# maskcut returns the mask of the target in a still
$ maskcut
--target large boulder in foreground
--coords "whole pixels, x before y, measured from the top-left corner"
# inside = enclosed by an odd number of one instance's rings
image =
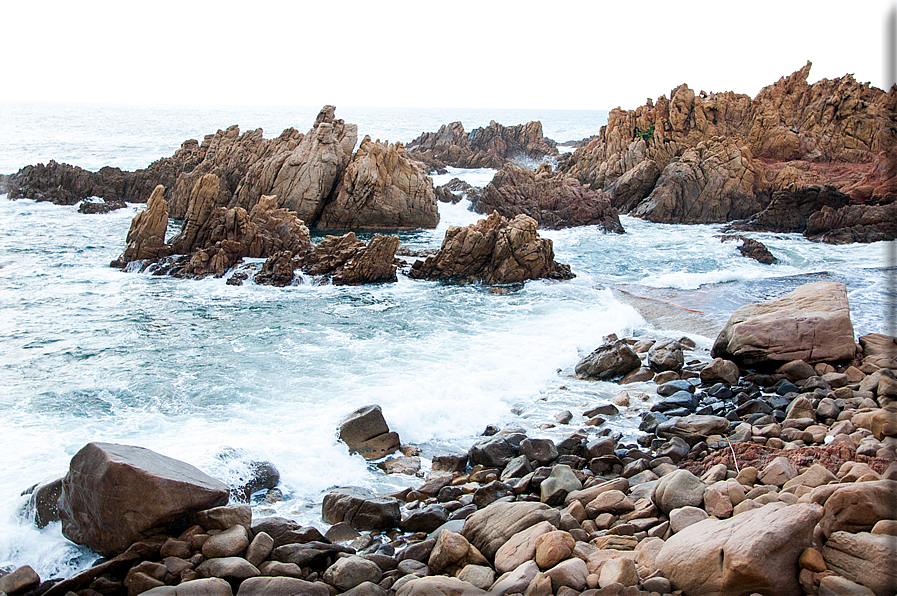
[[[190,465],[141,447],[104,443],[89,443],[72,458],[69,471],[62,481],[62,489],[58,504],[63,534],[73,542],[87,546],[106,556],[112,556],[123,552],[133,543],[160,532],[171,531],[192,513],[227,504],[230,491],[226,485]]]
[[[809,363],[839,361],[852,359],[856,352],[854,332],[850,318],[846,286],[840,283],[823,281],[804,285],[779,299],[742,306],[733,313],[717,338],[711,352],[712,356],[731,360],[746,368],[760,365],[777,365],[794,360],[803,360]]]
[[[822,516],[822,507],[815,504],[803,503],[789,506],[779,503],[772,503],[757,509],[742,513],[726,520],[711,518],[691,525],[672,536],[663,546],[657,556],[655,562],[662,575],[671,581],[673,588],[689,594],[700,594],[706,596],[747,596],[754,593],[800,596],[801,590],[798,580],[798,560],[803,550],[813,544],[813,528]]]
[[[447,231],[440,250],[425,261],[415,261],[409,274],[413,279],[481,281],[490,284],[511,283],[543,278],[560,279],[569,279],[573,277],[569,267],[555,262],[552,241],[538,237],[536,220],[525,215],[518,215],[509,221],[494,211],[489,217],[466,227],[451,226]]]
[[[517,533],[541,522],[546,521],[557,527],[560,522],[560,511],[543,503],[529,502],[495,502],[469,516],[465,521],[461,534],[486,557],[491,561],[495,558],[498,549]]]

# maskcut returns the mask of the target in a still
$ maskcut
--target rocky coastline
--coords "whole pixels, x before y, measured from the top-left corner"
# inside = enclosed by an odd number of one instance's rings
[[[618,382],[621,390],[611,399],[589,405],[578,428],[570,411],[556,413],[553,428],[570,428],[563,440],[540,439],[538,430],[489,427],[467,452],[432,456],[428,471],[418,450],[390,430],[380,406],[368,406],[346,415],[336,432],[349,451],[375,463],[384,473],[425,476],[417,487],[382,495],[356,487],[335,487],[323,497],[322,516],[327,532],[285,518],[260,516],[246,503],[253,493],[266,504],[280,500],[279,473],[270,462],[257,462],[247,486],[229,487],[190,466],[138,447],[91,443],[75,455],[65,477],[28,489],[27,516],[40,526],[61,519],[63,535],[104,555],[93,567],[65,580],[42,580],[27,566],[0,575],[0,591],[9,595],[266,594],[436,595],[491,594],[530,596],[712,594],[891,595],[897,586],[893,564],[897,549],[897,338],[874,333],[855,339],[844,285],[817,281],[780,298],[738,308],[723,328],[708,355],[688,338],[610,338],[575,366],[576,377]],[[636,411],[642,421],[635,441],[613,431],[606,421]],[[146,500],[149,493],[167,498]]]

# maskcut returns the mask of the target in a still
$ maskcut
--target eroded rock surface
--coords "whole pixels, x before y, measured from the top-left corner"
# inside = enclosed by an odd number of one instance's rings
[[[542,164],[534,171],[508,163],[498,172],[472,206],[476,212],[486,214],[495,211],[508,218],[523,214],[535,219],[540,227],[555,229],[586,225],[598,225],[606,232],[623,233],[623,229],[616,210],[611,204],[610,195],[581,185],[575,177],[553,172],[548,164]]]
[[[743,229],[802,231],[811,215],[819,212],[823,205],[847,211],[826,218],[809,235],[833,242],[873,241],[894,236],[886,216],[877,213],[863,222],[860,213],[893,203],[897,196],[897,159],[893,156],[897,135],[892,125],[897,111],[897,87],[887,92],[856,82],[851,75],[811,84],[807,82],[811,64],[763,89],[755,98],[736,93],[696,93],[684,84],[634,110],[613,109],[600,135],[570,155],[561,157],[560,169],[586,183],[610,193],[617,208],[652,221],[679,223],[722,222],[738,219],[749,220]]]
[[[537,221],[525,215],[519,215],[509,221],[494,211],[489,217],[467,227],[452,226],[447,231],[440,250],[425,260],[415,262],[409,275],[414,279],[448,280],[456,279],[483,282],[489,284],[510,283],[542,278],[567,279],[572,277],[569,267],[555,262],[552,240],[540,238],[537,233]]]
[[[712,355],[730,360],[745,366],[780,364],[796,359],[810,363],[849,360],[855,356],[856,348],[853,329],[849,314],[846,285],[833,282],[816,282],[804,285],[779,299],[741,306],[731,316],[714,343]]]
[[[465,133],[462,122],[454,122],[441,126],[437,132],[424,133],[406,146],[411,157],[424,163],[432,170],[450,166],[462,168],[500,168],[510,159],[520,157],[527,159],[540,160],[547,155],[557,155],[556,144],[543,136],[541,123],[536,121],[514,126],[504,126],[492,121],[489,126],[472,130],[469,134]]]

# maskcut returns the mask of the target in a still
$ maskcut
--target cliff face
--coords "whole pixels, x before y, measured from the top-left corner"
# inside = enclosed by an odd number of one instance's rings
[[[803,68],[765,88],[753,99],[744,94],[695,92],[685,85],[634,110],[613,109],[599,136],[561,161],[559,169],[611,194],[616,208],[653,221],[676,223],[715,223],[750,218],[764,210],[777,191],[801,194],[806,187],[830,187],[847,195],[853,205],[886,204],[895,201],[895,146],[897,142],[897,88],[886,92],[857,82],[850,76],[807,84],[811,63]],[[762,229],[777,229],[774,224]]]

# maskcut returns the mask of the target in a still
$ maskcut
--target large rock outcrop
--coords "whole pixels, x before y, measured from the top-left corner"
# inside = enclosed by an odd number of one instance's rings
[[[387,229],[400,230],[426,228],[435,228],[439,221],[436,197],[432,181],[418,163],[406,158],[405,150],[401,143],[387,144],[372,141],[367,135],[344,172],[336,198],[325,205],[316,226],[325,229],[367,229],[380,230]]]
[[[46,165],[42,164],[26,166],[8,178],[9,199],[24,198],[40,201],[48,201],[61,205],[71,205],[90,197],[99,197],[107,201],[113,201],[124,196],[129,174],[118,168],[104,167],[94,173],[79,167],[50,160]]]
[[[424,163],[432,169],[439,169],[448,166],[463,168],[500,168],[509,160],[516,158],[531,160],[540,160],[546,156],[558,155],[556,144],[543,136],[541,122],[535,121],[514,126],[504,126],[493,121],[487,127],[477,128],[466,134],[460,121],[441,126],[437,132],[424,133],[407,145],[407,150],[410,157]]]
[[[229,487],[192,466],[140,447],[102,443],[89,443],[72,458],[69,471],[63,479],[58,505],[63,534],[72,541],[89,547],[106,556],[112,556],[123,552],[135,542],[160,532],[173,530],[193,513],[226,504],[229,496]]]
[[[157,262],[162,269],[175,276],[186,277],[221,276],[245,258],[267,258],[256,276],[256,283],[283,287],[293,282],[296,270],[300,269],[312,275],[330,278],[335,285],[356,285],[397,281],[395,255],[400,242],[398,237],[377,235],[366,245],[351,232],[343,236],[328,236],[315,247],[311,241],[307,227],[293,212],[277,207],[278,198],[264,194],[249,213],[241,207],[226,208],[216,205],[219,189],[219,180],[215,174],[206,174],[198,180],[191,194],[186,218],[181,233],[166,244],[165,238],[168,216],[162,186],[157,187],[146,209],[134,218],[125,251],[111,266],[122,267],[133,261],[144,260],[144,266]]]
[[[171,247],[165,243],[165,238],[169,219],[167,203],[163,197],[164,189],[163,185],[157,185],[147,203],[146,209],[135,216],[132,221],[126,240],[126,247],[122,255],[114,262],[112,266],[123,267],[131,261],[147,259],[158,259],[170,254]]]
[[[811,363],[844,361],[854,358],[856,351],[854,332],[850,318],[846,285],[834,282],[817,282],[804,285],[778,299],[742,306],[732,314],[713,345],[712,356],[734,361],[744,367],[765,366],[778,366],[790,361],[801,360]]]
[[[191,201],[197,185],[204,180],[205,209],[242,210],[250,214],[264,196],[277,196],[277,207],[287,209],[308,226],[332,229],[394,230],[401,229],[434,228],[439,220],[435,191],[431,180],[417,163],[407,158],[401,145],[374,144],[366,138],[353,160],[353,152],[357,139],[357,126],[335,118],[335,107],[327,105],[320,111],[311,129],[304,135],[292,128],[285,129],[277,138],[265,139],[261,128],[241,133],[239,127],[233,126],[206,136],[201,144],[194,140],[186,141],[172,157],[161,159],[134,173],[106,167],[95,173],[64,164],[28,166],[9,178],[10,198],[29,198],[71,204],[97,195],[108,203],[116,201],[144,202],[157,185],[163,185],[169,218],[196,220],[197,212],[191,212]],[[209,175],[216,177],[217,189],[209,187]],[[517,137],[498,128],[512,140]],[[530,138],[519,132],[523,140]]]
[[[635,110],[614,109],[598,137],[569,156],[562,156],[560,168],[583,182],[611,193],[616,208],[653,221],[677,223],[721,222],[749,218],[769,207],[767,212],[751,221],[747,229],[776,229],[802,227],[818,202],[829,202],[828,196],[817,199],[818,189],[827,187],[844,194],[859,211],[897,199],[897,160],[893,157],[897,136],[892,124],[897,114],[897,87],[887,92],[856,82],[851,75],[808,85],[809,65],[763,89],[755,98],[733,93],[697,93],[683,85]],[[878,228],[839,233],[836,228],[821,233],[837,237],[837,241],[873,241],[888,233]],[[856,228],[855,215],[842,225]],[[774,196],[781,191],[789,194],[783,197]]]
[[[540,227],[556,229],[584,225],[597,225],[607,232],[623,233],[623,229],[616,210],[611,204],[610,195],[581,185],[575,177],[552,172],[550,165],[543,163],[534,171],[511,164],[504,165],[487,186],[479,198],[473,201],[473,208],[476,212],[486,214],[496,211],[501,215],[510,218],[522,213],[536,220]]]
[[[244,257],[261,258],[285,251],[295,254],[307,254],[313,248],[307,227],[292,212],[276,207],[277,199],[273,196],[263,196],[249,213],[240,207],[226,208],[216,205],[220,182],[215,174],[206,174],[198,180],[191,193],[186,218],[181,233],[166,244],[165,237],[168,219],[167,207],[161,186],[157,187],[145,210],[134,217],[128,236],[128,243],[124,252],[112,265],[123,268],[130,261],[141,260],[156,262],[172,254],[180,255],[170,271],[177,275],[192,277],[208,275],[222,275]]]
[[[510,221],[494,212],[486,218],[466,227],[453,226],[448,229],[440,249],[435,255],[427,257],[425,261],[415,261],[409,274],[414,279],[479,281],[489,284],[510,283],[542,278],[568,279],[573,277],[569,267],[555,262],[552,241],[538,237],[536,221],[527,215],[517,215]]]

